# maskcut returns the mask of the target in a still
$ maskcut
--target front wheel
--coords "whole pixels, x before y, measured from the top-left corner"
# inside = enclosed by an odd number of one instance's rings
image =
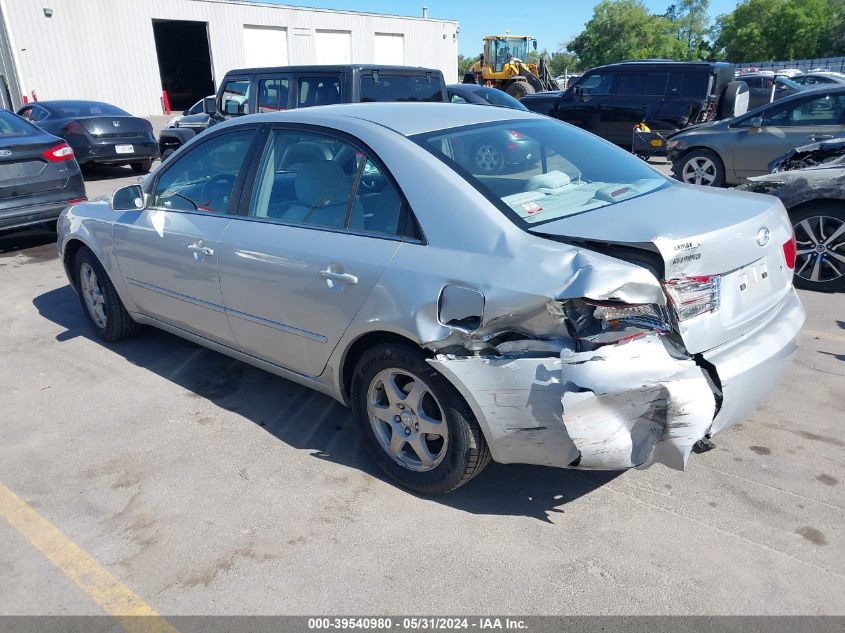
[[[845,290],[845,206],[841,202],[828,200],[814,203],[790,212],[797,248],[794,282],[795,286],[803,289],[828,292]]]
[[[130,337],[137,333],[139,326],[127,312],[104,268],[88,248],[83,247],[76,254],[74,268],[77,289],[84,315],[97,337],[108,342],[113,342]]]
[[[678,179],[688,184],[718,187],[724,186],[725,174],[724,166],[719,156],[709,150],[701,149],[691,151],[680,159],[678,167],[672,169]]]
[[[449,382],[428,364],[423,353],[409,345],[386,344],[375,347],[364,354],[357,364],[352,382],[352,401],[354,417],[370,452],[387,475],[403,486],[424,494],[442,494],[458,488],[478,474],[490,462],[490,453],[479,426],[466,402]]]

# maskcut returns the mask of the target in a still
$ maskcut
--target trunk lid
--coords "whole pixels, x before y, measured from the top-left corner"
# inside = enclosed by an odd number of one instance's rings
[[[783,245],[792,238],[792,228],[782,203],[775,197],[677,184],[660,191],[584,213],[533,227],[530,232],[576,243],[601,250],[602,246],[632,248],[651,253],[659,267],[661,281],[719,275],[718,308],[678,322],[679,332],[690,353],[699,353],[739,337],[759,325],[785,298],[791,287],[793,272],[787,265]]]
[[[0,199],[24,196],[64,188],[68,178],[67,161],[54,163],[47,161],[42,153],[62,143],[62,139],[43,133],[14,137],[0,138]]]
[[[150,125],[146,120],[136,117],[115,115],[117,116],[102,116],[80,117],[76,119],[85,129],[90,134],[97,139],[143,137],[151,130]]]

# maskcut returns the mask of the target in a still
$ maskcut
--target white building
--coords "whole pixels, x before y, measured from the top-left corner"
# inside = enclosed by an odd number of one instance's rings
[[[213,93],[227,70],[246,67],[347,63],[368,63],[422,66],[441,70],[447,82],[457,82],[458,25],[456,21],[286,6],[241,0],[0,0],[0,103],[10,109],[18,108],[25,100],[86,99],[110,102],[136,115],[162,114],[165,90],[173,111],[184,109],[202,97]]]

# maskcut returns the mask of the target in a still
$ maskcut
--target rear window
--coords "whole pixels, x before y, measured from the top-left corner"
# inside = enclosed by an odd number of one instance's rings
[[[71,117],[96,116],[100,115],[113,116],[124,116],[129,114],[129,113],[115,106],[109,104],[92,102],[88,103],[83,103],[74,103],[55,105],[51,107],[61,112],[64,116]]]
[[[5,110],[0,110],[0,137],[23,136],[27,136],[37,134],[38,130],[32,125],[13,113]]]
[[[527,111],[527,108],[517,100],[506,93],[498,89],[482,87],[476,90],[475,94],[482,98],[488,103],[495,106],[507,107]]]
[[[398,75],[391,75],[379,74],[377,83],[372,75],[361,76],[360,93],[362,102],[393,102],[402,101],[425,102],[443,102],[443,87],[440,77],[434,74],[428,76]]]
[[[524,228],[587,212],[647,194],[671,186],[669,180],[632,155],[580,129],[551,120],[521,120],[517,119],[444,130],[411,137],[417,142],[452,168],[489,199],[516,224]],[[497,148],[501,159],[494,162],[490,148]]]

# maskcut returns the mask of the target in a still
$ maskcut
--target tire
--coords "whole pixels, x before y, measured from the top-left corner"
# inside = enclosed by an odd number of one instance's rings
[[[718,119],[724,119],[742,115],[748,110],[749,96],[749,90],[747,84],[743,81],[732,81],[725,88],[720,97],[717,112]]]
[[[144,173],[149,172],[152,166],[153,161],[148,159],[149,160],[131,162],[130,165],[133,170],[138,173]]]
[[[671,168],[677,179],[688,184],[694,184],[702,186],[723,187],[725,180],[725,171],[723,162],[716,153],[705,149],[695,149],[686,154]]]
[[[73,271],[81,306],[86,319],[98,338],[108,342],[114,342],[134,336],[140,328],[127,312],[105,270],[91,251],[84,246],[76,253]],[[89,301],[94,305],[89,305]],[[96,308],[97,303],[100,307]]]
[[[471,162],[474,168],[478,173],[486,175],[497,175],[503,173],[505,166],[505,154],[501,146],[495,143],[486,141],[482,141],[472,146],[471,153]]]
[[[403,487],[427,495],[435,495],[449,492],[468,482],[485,468],[490,460],[490,453],[480,428],[465,400],[445,378],[428,364],[423,353],[410,345],[398,343],[379,345],[367,351],[358,362],[352,378],[351,397],[354,417],[370,453],[385,473]],[[420,432],[419,427],[434,429],[433,433]],[[426,452],[426,461],[422,456],[419,446]]]
[[[845,226],[845,202],[833,200],[825,200],[803,205],[789,213],[796,239],[798,253],[795,266],[794,285],[799,288],[816,291],[831,292],[845,290],[845,229],[831,241],[837,230]]]
[[[512,81],[506,88],[506,93],[518,100],[527,95],[535,93],[535,89],[526,81]]]

